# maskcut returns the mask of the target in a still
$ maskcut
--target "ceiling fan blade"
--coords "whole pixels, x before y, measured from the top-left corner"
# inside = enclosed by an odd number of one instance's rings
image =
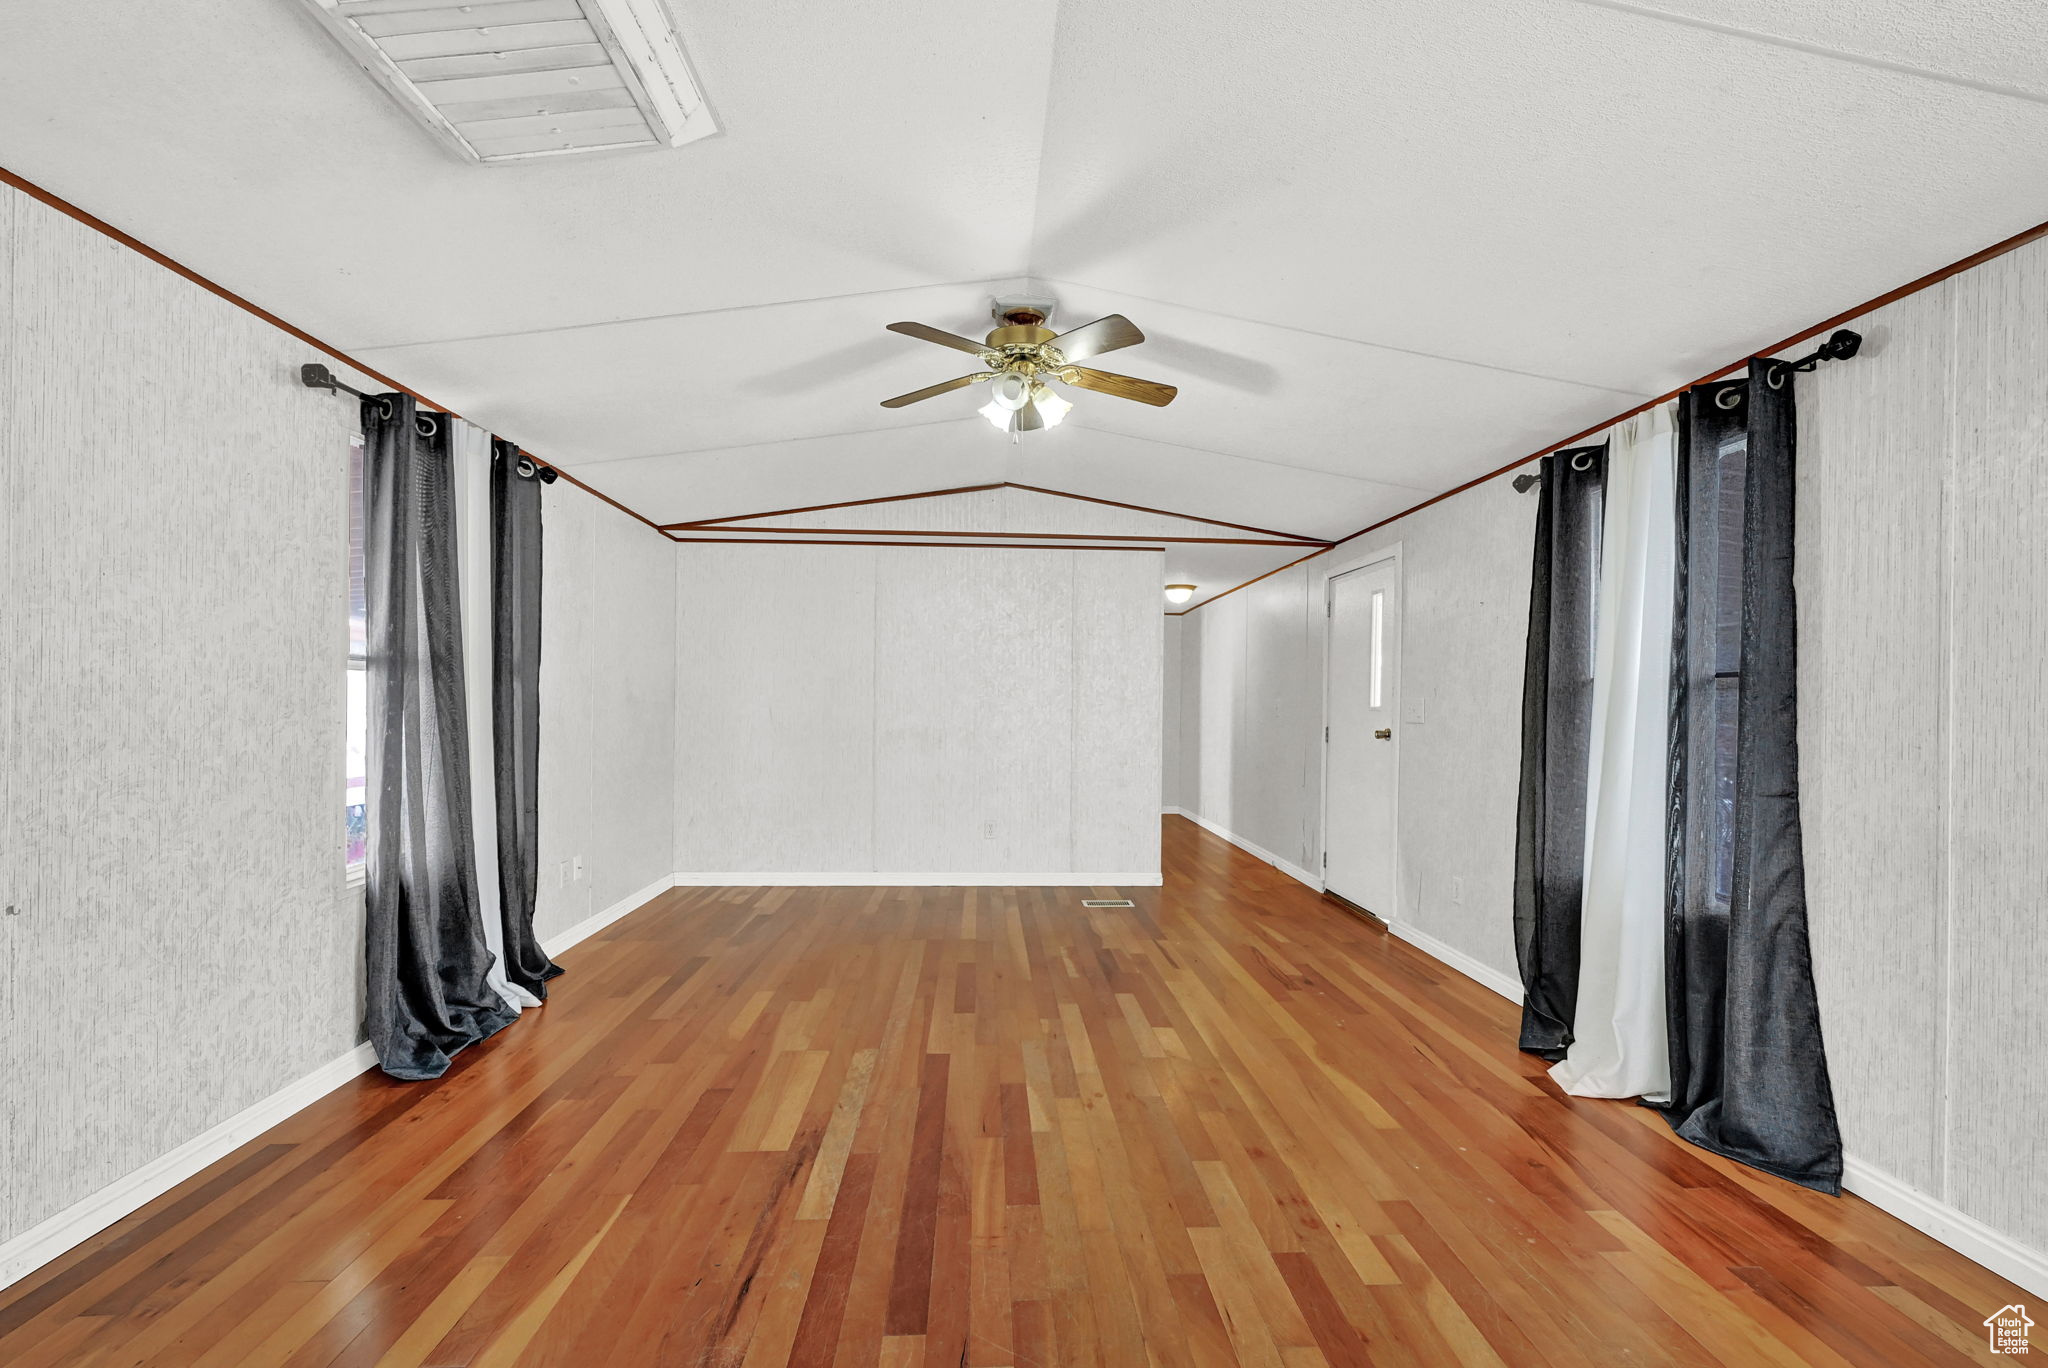
[[[1059,373],[1059,379],[1076,387],[1163,408],[1176,397],[1178,389],[1170,385],[1082,367],[1071,367]]]
[[[881,401],[881,406],[889,408],[899,408],[965,387],[992,374],[985,371],[961,377]]]
[[[888,330],[901,334],[979,356],[990,350],[982,343],[919,323],[905,321],[886,325]]]
[[[1057,349],[1068,362],[1076,362],[1114,350],[1142,343],[1145,335],[1123,315],[1113,314],[1084,325],[1054,338],[1049,345]]]

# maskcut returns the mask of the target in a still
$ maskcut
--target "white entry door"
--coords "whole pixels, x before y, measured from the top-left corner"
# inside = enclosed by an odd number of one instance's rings
[[[1387,560],[1333,577],[1328,582],[1329,624],[1325,790],[1325,886],[1329,891],[1391,922],[1395,914],[1395,802],[1399,737],[1399,627],[1398,562]]]

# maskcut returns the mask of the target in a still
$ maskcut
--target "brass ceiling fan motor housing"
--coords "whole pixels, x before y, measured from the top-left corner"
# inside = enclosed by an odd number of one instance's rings
[[[1001,318],[1004,325],[993,330],[986,336],[986,343],[991,348],[1001,350],[1016,348],[1035,348],[1053,340],[1058,334],[1044,326],[1045,315],[1033,309],[1014,309],[1003,314]]]

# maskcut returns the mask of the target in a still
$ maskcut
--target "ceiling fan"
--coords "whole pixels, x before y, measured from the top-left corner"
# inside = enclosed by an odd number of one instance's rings
[[[978,383],[990,384],[992,399],[978,411],[1001,431],[1016,433],[1056,426],[1072,407],[1045,382],[1051,381],[1163,408],[1177,395],[1177,387],[1088,368],[1077,364],[1101,354],[1144,342],[1144,334],[1123,315],[1111,315],[1058,335],[1044,325],[1050,315],[1050,302],[998,300],[993,314],[1001,324],[982,343],[914,321],[888,324],[888,330],[978,356],[985,370],[881,401],[883,407],[899,408]]]

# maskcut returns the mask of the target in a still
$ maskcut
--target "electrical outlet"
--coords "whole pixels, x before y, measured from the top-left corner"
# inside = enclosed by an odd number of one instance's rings
[[[1450,881],[1450,897],[1452,902],[1456,904],[1462,904],[1464,892],[1464,882],[1461,876],[1453,876]]]
[[[994,822],[990,821],[984,823],[982,832],[984,839],[994,839],[996,835],[996,827]]]
[[[1425,723],[1426,717],[1425,698],[1418,692],[1411,694],[1403,700],[1403,722],[1409,725],[1421,725]]]

